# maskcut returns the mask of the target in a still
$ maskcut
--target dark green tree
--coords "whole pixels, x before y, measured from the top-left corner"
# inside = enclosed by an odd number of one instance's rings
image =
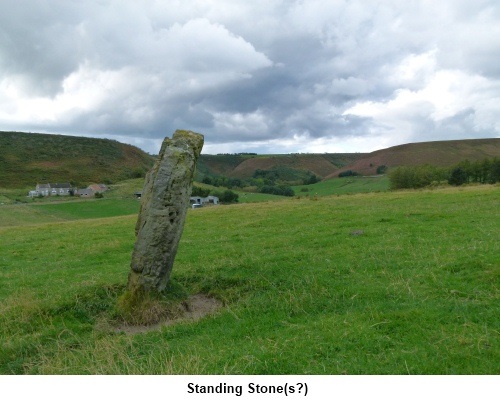
[[[489,182],[493,184],[494,183],[500,182],[500,159],[495,158],[492,163],[491,165]]]
[[[202,183],[206,184],[211,185],[213,184],[213,180],[212,178],[208,176],[204,176],[202,180]]]
[[[200,187],[193,185],[192,188],[191,196],[208,197],[208,194],[209,196],[211,190],[207,188]]]
[[[307,185],[314,184],[318,182],[319,182],[320,179],[314,174],[312,174],[309,178],[304,181],[304,184]]]
[[[226,190],[223,192],[213,193],[220,199],[218,200],[222,203],[234,203],[238,202],[239,195],[230,190]]]
[[[468,177],[466,172],[463,168],[459,166],[452,170],[452,171],[448,180],[448,183],[451,185],[458,186],[466,183],[467,181],[467,177]]]
[[[351,170],[346,170],[348,171],[344,171],[340,173],[339,173],[338,177],[344,177],[357,176],[360,174],[356,172]]]

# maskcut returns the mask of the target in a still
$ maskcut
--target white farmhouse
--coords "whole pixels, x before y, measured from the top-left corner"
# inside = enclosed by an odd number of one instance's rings
[[[37,184],[35,190],[29,191],[29,196],[32,197],[47,196],[66,195],[70,195],[70,191],[73,189],[70,183],[47,183],[45,184]]]

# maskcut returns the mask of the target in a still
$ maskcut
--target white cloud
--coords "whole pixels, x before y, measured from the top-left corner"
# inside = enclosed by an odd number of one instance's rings
[[[349,0],[207,0],[179,1],[90,0],[83,2],[51,2],[31,0],[29,6],[19,0],[5,0],[0,3],[0,129],[27,130],[124,138],[150,149],[180,126],[206,134],[206,150],[259,148],[263,151],[346,150],[411,141],[460,137],[499,137],[500,131],[498,122],[500,90],[500,7],[495,0],[466,1],[444,0],[438,2],[385,0],[376,2]]]
[[[262,111],[258,110],[253,112],[247,113],[213,112],[215,131],[222,134],[227,134],[240,133],[241,135],[249,137],[253,139],[258,138],[269,138],[270,125],[266,122],[268,118]]]
[[[0,112],[0,119],[8,119],[19,122],[29,121],[39,123],[64,121],[70,118],[66,115],[78,114],[78,112],[88,112],[100,107],[107,101],[113,98],[115,92],[125,88],[129,80],[130,74],[127,69],[120,71],[102,71],[91,68],[86,63],[62,81],[62,91],[53,97],[31,96],[22,93],[16,85],[8,80],[4,80],[0,86],[0,97],[7,100],[11,106],[10,111],[4,113]]]
[[[245,75],[252,70],[270,66],[272,63],[264,54],[257,52],[253,46],[242,38],[233,34],[220,24],[212,23],[207,18],[197,18],[182,24],[176,23],[168,29],[162,30],[155,34],[155,53],[148,56],[152,64],[162,66],[170,66],[190,73],[219,72],[223,74],[241,74]]]
[[[500,96],[494,89],[500,90],[500,82],[494,83],[479,75],[472,75],[456,70],[438,70],[427,81],[423,87],[417,90],[402,88],[395,91],[393,97],[387,101],[375,102],[370,101],[357,103],[345,111],[344,115],[354,115],[369,118],[373,121],[374,127],[380,128],[380,135],[391,136],[395,141],[402,136],[408,139],[427,135],[421,133],[423,123],[431,124],[433,128],[425,127],[431,135],[436,135],[435,128],[442,128],[442,137],[450,137],[448,131],[452,128],[445,128],[449,121],[468,112],[463,118],[467,119],[467,126],[479,133],[490,132],[497,133],[500,128],[497,118],[500,113]]]
[[[145,49],[140,50],[139,46],[130,54],[136,56],[122,66],[111,63],[107,69],[100,61],[85,59],[79,67],[61,80],[60,91],[55,94],[39,95],[24,91],[26,77],[6,75],[0,85],[0,96],[9,107],[0,113],[0,119],[11,124],[27,122],[34,126],[53,125],[88,115],[87,128],[96,131],[108,131],[115,120],[120,119],[134,128],[158,120],[161,113],[168,109],[168,105],[184,99],[194,94],[239,80],[248,79],[255,70],[271,66],[272,62],[242,38],[234,35],[219,24],[212,24],[206,19],[189,20],[185,25],[175,24],[144,41]],[[89,29],[81,25],[78,29],[85,35]]]
[[[427,84],[429,80],[431,80],[436,70],[437,65],[436,58],[437,49],[433,49],[427,52],[419,54],[411,54],[405,57],[399,64],[392,66],[388,72],[390,84],[398,88],[406,88],[412,90],[417,90]]]

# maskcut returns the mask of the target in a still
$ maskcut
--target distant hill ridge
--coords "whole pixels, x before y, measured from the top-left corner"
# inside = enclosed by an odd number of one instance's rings
[[[261,155],[246,155],[242,154],[226,155],[201,155],[198,165],[198,174],[197,179],[201,180],[204,175],[213,176],[223,176],[242,179],[249,178],[258,170],[288,170],[296,176],[307,173],[312,173],[324,179],[336,177],[343,171],[351,170],[363,175],[375,175],[379,166],[395,167],[400,166],[416,166],[426,164],[438,166],[451,166],[467,159],[471,161],[480,160],[486,158],[500,157],[500,138],[475,139],[410,143],[379,150],[369,153],[339,153],[305,154]]]
[[[336,177],[343,171],[351,170],[363,175],[372,175],[376,174],[377,167],[384,165],[388,168],[402,166],[416,166],[428,164],[440,167],[448,167],[467,159],[473,161],[489,158],[500,157],[500,138],[486,138],[482,139],[474,139],[443,141],[438,141],[404,144],[372,152],[344,167],[331,173],[325,179]]]
[[[224,176],[232,178],[246,179],[253,176],[256,170],[288,170],[291,174],[296,176],[310,174],[314,174],[320,177],[324,177],[338,169],[352,163],[366,155],[362,153],[325,153],[321,154],[289,154],[267,155],[247,155],[243,154],[223,155],[201,155],[197,165],[198,172],[197,179],[201,180],[203,176]]]
[[[154,162],[154,158],[138,148],[112,140],[85,137],[0,131],[0,188],[13,188],[34,187],[36,183],[59,182],[71,182],[75,184],[85,184],[90,182],[103,183],[115,182],[135,177],[143,177],[152,166]]]
[[[77,184],[115,182],[136,177],[143,177],[154,163],[155,158],[138,148],[112,140],[86,137],[0,131],[0,188],[16,188],[33,187],[36,183],[59,182],[72,182]],[[206,176],[224,176],[230,178],[246,179],[253,176],[256,170],[278,170],[294,178],[302,178],[312,173],[324,179],[336,177],[343,171],[351,170],[364,175],[374,175],[379,166],[395,167],[428,164],[439,166],[450,166],[466,159],[473,161],[487,158],[500,157],[500,139],[495,138],[425,142],[400,145],[368,153],[281,154],[273,155],[239,154],[208,155],[202,154],[198,162],[196,179],[200,181]]]

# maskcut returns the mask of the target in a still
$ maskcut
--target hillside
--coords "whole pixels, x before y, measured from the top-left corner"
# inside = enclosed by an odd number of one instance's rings
[[[223,176],[240,179],[247,179],[253,176],[256,170],[274,170],[278,169],[288,172],[291,177],[299,177],[314,174],[320,177],[324,177],[336,170],[342,167],[352,163],[366,155],[361,153],[327,153],[323,154],[294,154],[272,155],[246,155],[242,154],[226,155],[201,155],[198,164],[198,180],[205,176]]]
[[[126,179],[138,177],[142,178],[154,162],[154,158],[136,147],[111,140],[94,138],[0,131],[0,188],[20,188],[31,187],[40,182],[71,182],[77,185],[92,182],[116,182]],[[369,153],[340,153],[267,155],[245,154],[201,155],[197,167],[196,181],[202,181],[204,177],[223,177],[243,180],[251,178],[257,170],[274,171],[280,180],[293,184],[302,184],[313,174],[323,179],[336,178],[341,171],[351,170],[366,175],[374,175],[378,166],[384,165],[390,168],[404,165],[409,166],[428,164],[439,166],[450,166],[466,159],[471,161],[500,156],[500,138],[451,141],[441,141],[405,144]]]
[[[489,138],[487,139],[477,139],[446,141],[440,141],[416,143],[405,144],[375,151],[366,155],[354,162],[330,174],[327,178],[337,177],[340,172],[347,170],[351,170],[364,175],[375,175],[377,167],[384,165],[389,168],[400,166],[416,166],[426,164],[445,167],[453,165],[467,159],[471,161],[480,160],[486,158],[500,157],[500,139],[496,138]]]
[[[71,182],[76,185],[91,182],[115,182],[129,178],[138,177],[143,177],[154,162],[154,158],[136,147],[111,140],[82,137],[14,132],[0,132],[0,188],[19,188],[33,186],[40,182]]]
[[[472,161],[500,156],[500,139],[494,138],[488,139],[477,139],[413,143],[400,145],[368,153],[340,153],[306,154],[260,155],[241,154],[215,155],[201,155],[198,164],[197,180],[201,181],[204,176],[222,176],[239,179],[247,179],[253,176],[256,170],[279,170],[283,180],[302,180],[312,173],[324,179],[337,177],[342,171],[351,170],[364,175],[375,175],[377,167],[384,165],[388,167],[411,166],[430,164],[437,166],[450,166],[466,159]]]

